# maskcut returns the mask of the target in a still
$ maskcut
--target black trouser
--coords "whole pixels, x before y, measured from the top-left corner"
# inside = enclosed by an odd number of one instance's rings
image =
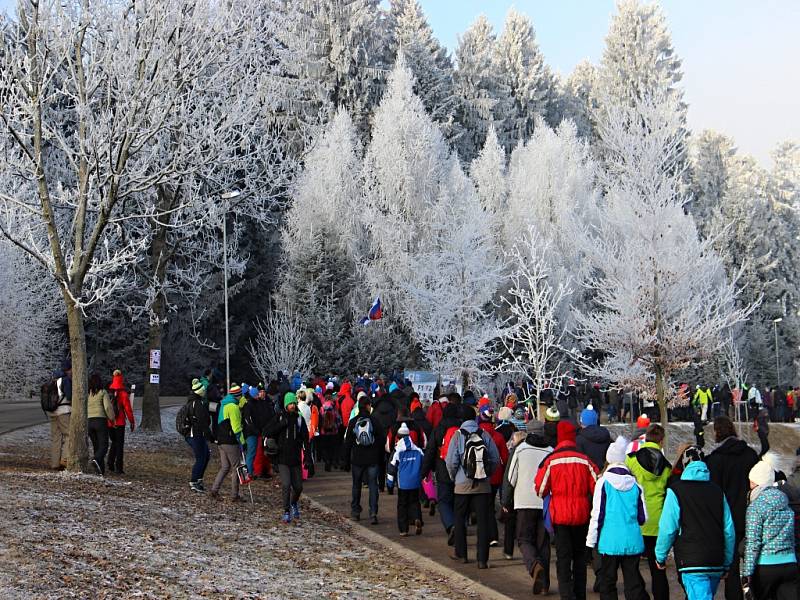
[[[761,449],[759,456],[762,457],[769,451],[770,447],[768,439],[768,434],[765,433],[759,430],[757,433],[759,438]]]
[[[460,494],[456,493],[454,497],[454,538],[455,556],[467,559],[466,522],[472,512],[476,513],[477,523],[477,559],[479,563],[487,563],[489,555],[489,518],[493,517],[490,512],[491,493],[475,494]]]
[[[499,531],[495,512],[497,494],[501,487],[492,485],[492,490],[490,504],[489,532],[489,542],[499,541]]]
[[[599,584],[600,600],[617,600],[617,572],[621,567],[624,584],[624,596],[626,600],[649,600],[645,587],[644,581],[639,571],[640,555],[628,556],[606,555],[600,554]]]
[[[724,593],[726,600],[743,600],[743,593],[740,578],[740,555],[739,551],[740,545],[743,549],[742,541],[744,536],[739,536],[737,532],[734,547],[733,560],[725,580],[725,588]]]
[[[644,554],[648,560],[648,564],[651,576],[653,600],[669,600],[669,585],[666,570],[661,570],[657,568],[655,556],[655,549],[657,536],[643,536],[645,548]]]
[[[513,556],[516,537],[517,525],[517,514],[516,510],[512,509],[507,513],[505,514],[503,547],[504,555]]]
[[[551,552],[549,535],[545,527],[542,509],[518,509],[516,519],[517,523],[516,538],[528,573],[532,572],[535,563],[543,565],[545,588],[550,589],[550,566]]]
[[[94,452],[93,457],[94,461],[99,465],[101,473],[105,473],[105,457],[108,450],[108,442],[109,435],[106,417],[93,417],[88,419],[88,434],[92,443]]]
[[[758,600],[795,600],[798,596],[797,582],[798,568],[796,563],[769,565],[760,565],[756,567],[753,577],[753,589]]]
[[[401,489],[397,488],[397,518],[398,528],[401,533],[408,532],[409,526],[417,520],[422,521],[421,507],[420,502],[420,492],[419,488],[413,489]]]
[[[326,470],[330,470],[331,466],[336,462],[336,451],[338,443],[338,436],[335,434],[322,434],[316,438],[317,442],[317,447],[319,458],[324,464]]]
[[[586,549],[585,544],[588,531],[588,524],[577,526],[554,525],[557,566],[557,574],[560,597],[565,600],[586,600]]]
[[[122,472],[123,470],[123,460],[125,433],[125,425],[110,428],[110,434],[111,444],[108,456],[108,467],[111,471]]]
[[[279,464],[278,469],[282,490],[282,494],[283,508],[284,512],[289,512],[293,504],[297,503],[303,490],[301,466],[290,466]]]

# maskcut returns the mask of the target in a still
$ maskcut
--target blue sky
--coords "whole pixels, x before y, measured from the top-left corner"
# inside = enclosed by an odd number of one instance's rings
[[[800,140],[800,4],[798,0],[665,0],[660,3],[667,18],[676,52],[683,62],[685,98],[689,104],[689,125],[695,131],[712,128],[733,136],[741,152],[752,154],[767,166],[769,152],[776,143],[785,139]],[[602,55],[604,40],[616,4],[610,0],[419,0],[437,37],[452,51],[456,47],[457,38],[479,14],[485,14],[499,32],[506,14],[511,6],[530,17],[535,27],[538,41],[548,63],[565,76],[584,58],[597,63]]]
[[[783,139],[800,139],[800,0],[662,0],[662,4],[672,33],[674,46],[683,63],[685,96],[689,104],[689,125],[695,132],[710,127],[735,137],[740,151],[752,154],[766,165],[770,148]],[[576,63],[585,58],[597,63],[602,53],[604,38],[615,6],[611,0],[419,0],[437,36],[452,52],[458,36],[480,14],[486,14],[498,32],[511,5],[530,17],[536,30],[539,43],[549,64],[564,75],[569,74]],[[15,0],[0,0],[0,10],[14,11]]]

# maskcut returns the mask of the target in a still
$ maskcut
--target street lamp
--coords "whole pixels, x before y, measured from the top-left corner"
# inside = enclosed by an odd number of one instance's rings
[[[226,215],[227,211],[223,211],[222,218],[223,242],[224,281],[224,307],[225,329],[226,376],[226,385],[231,386],[230,371],[229,328],[228,293],[228,267],[227,254]],[[229,191],[221,194],[220,197],[223,200],[230,200],[239,197],[242,193],[239,191]]]
[[[776,387],[779,387],[781,383],[780,379],[779,360],[778,347],[777,324],[783,320],[781,316],[777,318],[773,319],[774,331],[775,346],[776,360],[776,375],[777,379],[776,383]]]

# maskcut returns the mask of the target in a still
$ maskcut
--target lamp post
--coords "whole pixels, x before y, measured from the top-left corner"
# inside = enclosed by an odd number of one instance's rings
[[[782,317],[778,317],[780,318],[773,319],[774,331],[775,346],[776,360],[776,375],[777,379],[776,383],[776,387],[779,387],[781,383],[780,378],[779,360],[778,347],[777,324],[782,321]]]
[[[224,308],[225,330],[226,377],[226,386],[231,386],[230,371],[229,329],[228,292],[228,274],[226,220],[227,211],[225,210],[222,215],[223,245],[224,281]],[[220,198],[223,200],[230,200],[239,197],[241,194],[240,190],[221,193]]]

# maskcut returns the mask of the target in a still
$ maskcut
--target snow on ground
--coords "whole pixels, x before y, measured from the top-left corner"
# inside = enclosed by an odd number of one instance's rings
[[[192,460],[189,448],[173,431],[175,408],[163,414],[164,434],[134,433],[126,440],[126,476],[104,478],[91,475],[45,471],[50,432],[45,425],[0,436],[0,505],[4,513],[0,525],[0,599],[125,598],[389,598],[446,598],[454,595],[446,580],[415,568],[410,562],[389,555],[359,539],[349,523],[336,515],[314,514],[301,500],[302,520],[289,526],[280,523],[280,491],[274,483],[261,480],[252,484],[257,503],[235,504],[190,492],[187,483]],[[214,448],[206,480],[210,483],[220,464]]]

